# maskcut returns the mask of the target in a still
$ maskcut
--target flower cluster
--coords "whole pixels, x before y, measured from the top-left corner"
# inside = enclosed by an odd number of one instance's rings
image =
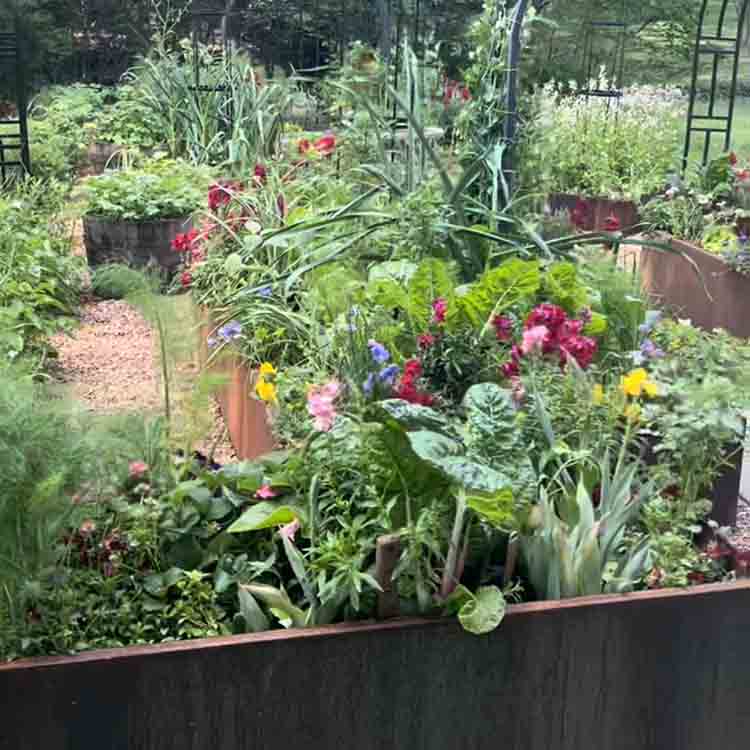
[[[506,378],[517,377],[520,373],[520,363],[523,357],[533,354],[558,357],[562,368],[572,359],[584,370],[590,365],[597,350],[596,340],[582,334],[586,323],[581,319],[570,319],[562,308],[552,304],[545,303],[538,306],[531,312],[525,321],[521,345],[514,344],[511,349],[510,360],[502,365],[501,371]],[[509,329],[509,321],[504,320],[496,325],[496,330],[504,336]]]
[[[209,348],[213,348],[222,343],[229,343],[239,338],[242,334],[243,327],[238,321],[232,320],[219,328],[216,337],[208,337],[207,342]]]
[[[396,397],[410,403],[425,406],[432,406],[434,403],[434,397],[430,394],[418,388],[418,382],[422,376],[423,371],[421,362],[416,359],[410,359],[405,364],[404,371],[397,388],[395,392]]]
[[[298,150],[301,155],[306,156],[316,155],[323,157],[331,156],[336,148],[336,138],[332,133],[328,133],[312,143],[309,139],[300,139],[298,142]]]
[[[374,393],[377,385],[383,385],[388,388],[392,388],[401,368],[394,364],[387,365],[391,357],[390,353],[385,346],[374,340],[369,340],[368,346],[374,364],[380,368],[378,372],[371,372],[368,376],[363,385],[363,389],[366,395],[370,396]]]
[[[124,555],[131,547],[122,533],[116,528],[109,530],[107,534],[101,535],[96,523],[90,519],[82,522],[78,529],[63,538],[64,544],[75,553],[78,562],[81,566],[100,570],[105,577],[111,577],[116,573]]]
[[[329,432],[337,415],[335,406],[335,402],[340,395],[342,390],[341,384],[338,381],[334,380],[323,385],[311,387],[308,392],[308,412],[314,419],[314,427],[317,431],[324,432]]]
[[[208,201],[209,209],[214,213],[224,206],[229,204],[234,194],[244,190],[244,186],[242,182],[234,180],[224,180],[213,184],[209,187],[208,196]]]
[[[446,109],[455,103],[464,103],[470,101],[472,97],[469,88],[464,83],[449,79],[445,83],[443,100],[443,104]]]

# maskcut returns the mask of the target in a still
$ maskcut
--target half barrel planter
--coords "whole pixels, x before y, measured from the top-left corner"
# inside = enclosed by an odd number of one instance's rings
[[[631,230],[639,224],[639,214],[637,205],[634,201],[616,200],[600,197],[589,197],[577,194],[563,193],[552,193],[548,198],[548,207],[553,214],[565,211],[571,214],[576,208],[581,209],[580,229],[587,231],[605,231],[607,220],[612,216],[618,220],[622,231],[626,232]]]
[[[104,142],[95,142],[88,147],[86,155],[86,172],[91,175],[98,175],[103,173],[115,155],[124,149],[122,145]]]
[[[223,352],[212,358],[207,345],[208,338],[215,332],[216,326],[207,310],[200,310],[199,315],[199,331],[200,341],[199,352],[201,368],[208,367],[212,373],[221,376],[222,382],[214,394],[219,404],[229,435],[230,440],[239,459],[244,460],[251,460],[274,450],[275,444],[269,411],[264,403],[253,397],[258,372],[248,367],[244,361],[231,353]]]
[[[750,580],[733,583],[513,605],[496,631],[480,637],[464,633],[454,619],[403,619],[377,623],[354,623],[89,652],[78,655],[24,660],[0,666],[0,750],[206,750],[286,750],[290,748],[358,750],[498,750],[694,750],[746,748],[750,732],[750,658],[746,636],[750,629]]]
[[[692,263],[677,254],[646,248],[640,250],[639,265],[644,287],[655,300],[673,311],[680,317],[690,319],[694,325],[709,331],[721,327],[736,337],[750,338],[750,278],[730,269],[720,258],[691,243],[676,239],[670,239],[672,247],[685,255]]]
[[[178,234],[189,231],[192,226],[192,219],[188,216],[147,221],[136,221],[114,220],[105,217],[83,216],[84,241],[88,262],[91,267],[108,263],[125,263],[139,268],[153,263],[170,272],[175,272],[182,260],[182,256],[172,248],[172,242]]]

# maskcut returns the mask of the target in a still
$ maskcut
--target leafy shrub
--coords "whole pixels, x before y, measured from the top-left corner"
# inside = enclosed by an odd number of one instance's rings
[[[626,90],[617,104],[595,97],[589,98],[565,95],[553,83],[544,87],[539,94],[539,116],[535,126],[536,136],[531,157],[540,167],[539,181],[548,192],[567,192],[592,196],[621,197],[637,201],[660,190],[666,181],[667,173],[676,166],[683,114],[683,103],[678,90],[634,86]],[[606,80],[592,82],[592,87],[606,87],[611,85]]]
[[[117,220],[149,220],[184,217],[193,213],[203,204],[208,186],[208,177],[204,171],[181,162],[163,159],[150,162],[142,168],[108,173],[88,179],[84,189],[86,200],[85,215]]]
[[[14,359],[21,354],[43,344],[44,338],[57,330],[65,317],[72,314],[77,304],[81,275],[81,260],[71,255],[71,232],[60,217],[65,189],[59,184],[43,183],[39,181],[28,181],[0,200],[0,319],[0,357]]]
[[[105,299],[122,299],[148,286],[148,283],[142,272],[123,264],[113,263],[96,268],[92,273],[91,282],[92,292],[98,297]]]

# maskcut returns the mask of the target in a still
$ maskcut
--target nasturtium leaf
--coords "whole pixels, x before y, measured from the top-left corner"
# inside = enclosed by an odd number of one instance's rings
[[[462,606],[458,614],[458,619],[465,630],[476,635],[486,634],[497,628],[503,619],[506,611],[506,602],[501,590],[495,586],[485,586],[479,588],[474,596]]]

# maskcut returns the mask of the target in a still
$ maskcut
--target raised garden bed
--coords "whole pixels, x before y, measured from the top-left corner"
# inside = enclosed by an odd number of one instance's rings
[[[582,231],[602,231],[607,230],[609,217],[615,217],[619,223],[620,229],[626,232],[639,224],[638,206],[632,201],[612,200],[607,198],[591,197],[567,193],[554,193],[549,196],[548,202],[550,211],[554,214],[564,211],[568,212]]]
[[[249,460],[274,450],[274,440],[265,404],[253,398],[252,394],[255,384],[255,373],[239,358],[227,353],[221,353],[209,362],[210,352],[206,343],[215,328],[208,312],[204,310],[199,313],[200,321],[200,343],[199,351],[202,368],[208,364],[213,372],[222,376],[224,381],[217,390],[216,394],[227,428],[231,442],[239,459]]]
[[[452,620],[402,620],[376,624],[351,624],[93,652],[77,656],[28,660],[0,666],[0,700],[6,719],[0,725],[0,749],[71,748],[78,750],[243,750],[247,748],[332,748],[434,750],[520,748],[527,750],[697,750],[744,747],[750,734],[750,674],[746,635],[750,627],[750,580],[736,583],[512,606],[500,629],[484,637],[467,636]]]
[[[84,217],[83,222],[85,248],[89,264],[93,266],[114,262],[127,263],[136,266],[144,266],[150,263],[155,263],[166,270],[173,271],[181,264],[181,256],[172,248],[172,243],[176,236],[189,230],[192,225],[191,217],[186,217],[148,221],[133,221],[115,220],[93,217]]]
[[[721,258],[685,241],[672,239],[672,246],[692,260],[695,266],[677,254],[660,252],[646,248],[641,249],[639,264],[644,285],[648,292],[661,304],[673,310],[682,318],[689,318],[693,324],[709,331],[715,328],[723,328],[733,335],[743,338],[750,338],[750,278],[728,268]],[[701,274],[696,274],[695,265]]]

